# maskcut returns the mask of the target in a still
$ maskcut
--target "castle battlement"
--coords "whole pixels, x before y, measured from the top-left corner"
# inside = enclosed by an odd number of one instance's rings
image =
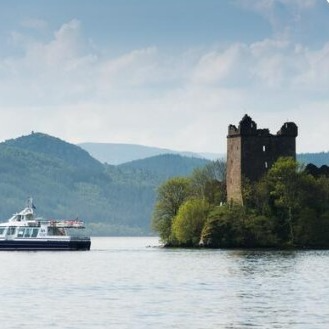
[[[280,130],[274,135],[270,133],[269,129],[257,129],[257,124],[246,114],[242,119],[237,127],[231,124],[228,128],[227,143],[227,196],[229,202],[233,201],[242,204],[242,184],[244,177],[251,181],[258,181],[276,161],[280,157],[286,156],[296,158],[296,138],[298,134],[298,128],[296,124],[292,122],[288,122],[284,123]]]

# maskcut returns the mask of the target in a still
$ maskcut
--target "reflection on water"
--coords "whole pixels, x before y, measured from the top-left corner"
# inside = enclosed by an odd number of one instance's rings
[[[329,302],[329,252],[325,251],[211,250],[161,249],[156,238],[93,238],[91,252],[6,252],[0,253],[1,266],[0,270],[2,299],[0,306],[2,328],[17,328],[24,325],[24,328],[128,328],[180,328],[199,329],[226,328],[326,328],[329,321],[329,313],[327,309]],[[28,309],[28,316],[23,316],[18,310]]]

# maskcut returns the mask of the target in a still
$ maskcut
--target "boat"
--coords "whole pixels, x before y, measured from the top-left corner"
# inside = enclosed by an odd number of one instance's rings
[[[35,207],[31,198],[29,198],[26,207],[21,211],[15,214],[6,222],[0,224],[0,250],[28,250],[32,251],[41,250],[90,250],[91,243],[90,236],[86,236],[84,222],[78,219],[70,220],[45,220],[35,216]]]

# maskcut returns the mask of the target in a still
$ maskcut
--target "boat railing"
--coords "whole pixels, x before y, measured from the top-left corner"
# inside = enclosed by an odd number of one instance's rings
[[[80,220],[37,220],[33,223],[34,222],[29,223],[30,226],[35,226],[36,223],[37,225],[38,226],[46,226],[62,228],[85,228],[84,222]]]

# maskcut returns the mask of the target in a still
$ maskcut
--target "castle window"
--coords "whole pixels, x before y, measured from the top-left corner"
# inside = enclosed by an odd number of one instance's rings
[[[266,150],[266,146],[264,144],[263,146],[263,152],[267,151]]]
[[[266,170],[268,168],[268,164],[266,160],[265,165]]]

